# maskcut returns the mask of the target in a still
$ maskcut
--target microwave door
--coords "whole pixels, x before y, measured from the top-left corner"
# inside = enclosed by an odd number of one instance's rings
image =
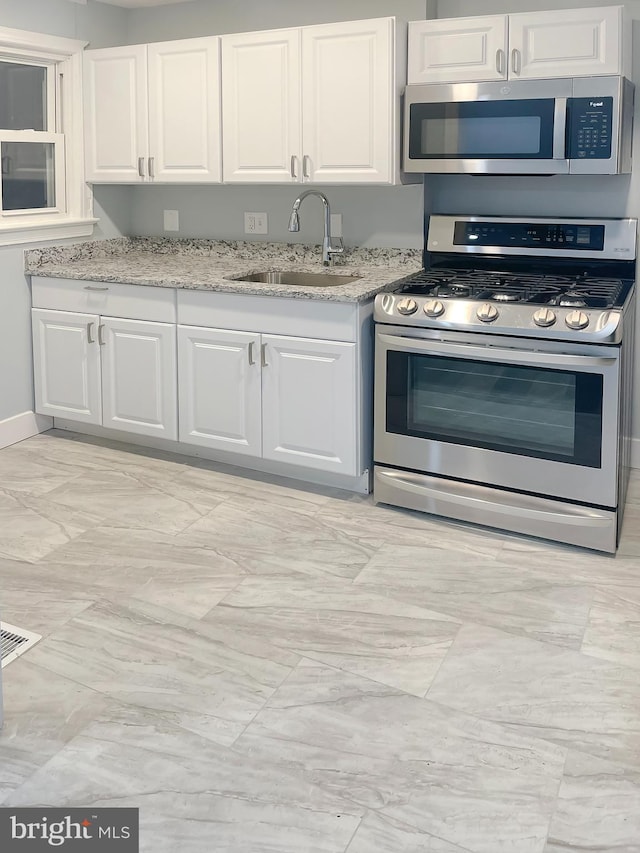
[[[407,104],[405,132],[405,171],[412,172],[499,174],[556,174],[569,172],[569,162],[566,156],[566,130],[567,98],[547,97],[492,100],[417,102]]]

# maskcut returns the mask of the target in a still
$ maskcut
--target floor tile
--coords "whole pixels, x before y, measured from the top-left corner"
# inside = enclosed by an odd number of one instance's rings
[[[0,491],[0,557],[28,561],[37,561],[56,548],[72,540],[100,522],[100,518],[85,507],[81,506],[75,509],[53,501],[48,495],[36,497],[17,492]]]
[[[565,750],[547,742],[366,680],[313,662],[303,660],[234,745],[249,758],[275,763],[293,773],[303,772],[306,781],[343,797],[346,802],[374,810],[383,821],[389,819],[415,831],[476,853],[542,853],[564,765]]]
[[[424,694],[431,683],[459,628],[459,623],[447,616],[422,608],[394,601],[343,581],[320,578],[265,577],[244,580],[204,619],[212,624],[227,627],[234,631],[261,638],[274,645],[420,696]]]
[[[545,853],[593,853],[637,853],[640,848],[640,773],[619,765],[577,752],[571,751],[568,756],[562,783],[560,787],[557,810],[552,819]]]
[[[4,726],[0,731],[0,803],[28,779],[93,719],[110,707],[108,699],[90,689],[35,665],[24,656],[3,669]]]
[[[522,733],[542,737],[605,759],[618,761],[640,769],[640,681],[636,670],[598,660],[590,656],[485,627],[465,625],[458,634],[427,695],[429,699],[485,719],[509,724]]]
[[[298,656],[228,630],[223,633],[214,625],[207,625],[145,602],[130,600],[126,606],[107,601],[100,601],[80,614],[29,652],[32,662],[120,701],[164,712],[175,722],[188,729],[223,744],[232,744],[297,662]]]
[[[571,648],[580,648],[594,592],[585,585],[565,585],[550,582],[543,572],[538,573],[482,556],[463,556],[447,547],[425,547],[395,544],[382,546],[356,579],[356,585],[405,602],[430,608],[450,615],[462,621],[470,621],[495,626],[507,631],[522,634]]]
[[[6,801],[9,805],[139,806],[140,812],[141,853],[200,853],[213,849],[232,853],[343,853],[360,821],[363,810],[345,805],[341,798],[274,764],[239,753],[167,723],[161,716],[130,706],[90,724]]]
[[[366,816],[357,830],[351,843],[347,849],[347,853],[469,853],[468,849],[463,848],[456,844],[440,839],[388,817],[374,812]]]
[[[54,576],[61,577],[82,588],[89,584],[100,592],[99,597],[106,596],[122,602],[132,596],[196,618],[203,616],[242,580],[246,574],[238,563],[210,549],[192,546],[188,538],[179,543],[175,537],[154,531],[101,525],[78,537],[72,542],[51,552],[46,559],[46,570]]]
[[[176,536],[176,544],[184,543],[212,549],[242,566],[243,570],[253,574],[290,574],[329,575],[351,578],[357,575],[375,552],[375,547],[359,542],[335,529],[318,515],[288,509],[284,512],[278,504],[247,498],[230,498],[222,503],[205,517]]]
[[[581,650],[586,654],[640,669],[640,587],[615,586],[610,588],[597,587],[594,592],[594,597]]]

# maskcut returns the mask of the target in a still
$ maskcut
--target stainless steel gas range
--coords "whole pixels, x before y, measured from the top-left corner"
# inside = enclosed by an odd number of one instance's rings
[[[376,338],[374,459],[374,500],[613,553],[617,546],[628,480],[635,309],[636,220],[479,218],[432,216],[428,226],[424,271],[395,291],[375,297]]]

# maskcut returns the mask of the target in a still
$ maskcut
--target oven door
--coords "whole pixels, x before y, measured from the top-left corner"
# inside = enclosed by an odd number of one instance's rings
[[[569,173],[570,166],[566,151],[567,103],[571,93],[571,80],[559,81],[520,81],[507,85],[493,83],[413,86],[407,87],[405,99],[405,145],[404,168],[406,172],[504,174]]]
[[[447,333],[446,340],[439,332],[378,325],[376,336],[375,460],[378,464],[605,507],[616,507],[619,403],[619,348],[497,338],[488,345],[486,336]]]

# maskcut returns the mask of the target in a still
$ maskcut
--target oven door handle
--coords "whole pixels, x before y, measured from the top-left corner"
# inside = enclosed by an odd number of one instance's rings
[[[391,349],[426,355],[441,356],[454,356],[482,361],[498,362],[533,367],[547,366],[562,369],[570,368],[580,370],[588,368],[605,368],[613,365],[619,360],[615,357],[601,357],[577,355],[562,353],[554,354],[537,351],[533,353],[524,351],[500,349],[488,346],[484,347],[468,344],[455,344],[447,342],[435,342],[396,335],[378,333],[378,340]]]

